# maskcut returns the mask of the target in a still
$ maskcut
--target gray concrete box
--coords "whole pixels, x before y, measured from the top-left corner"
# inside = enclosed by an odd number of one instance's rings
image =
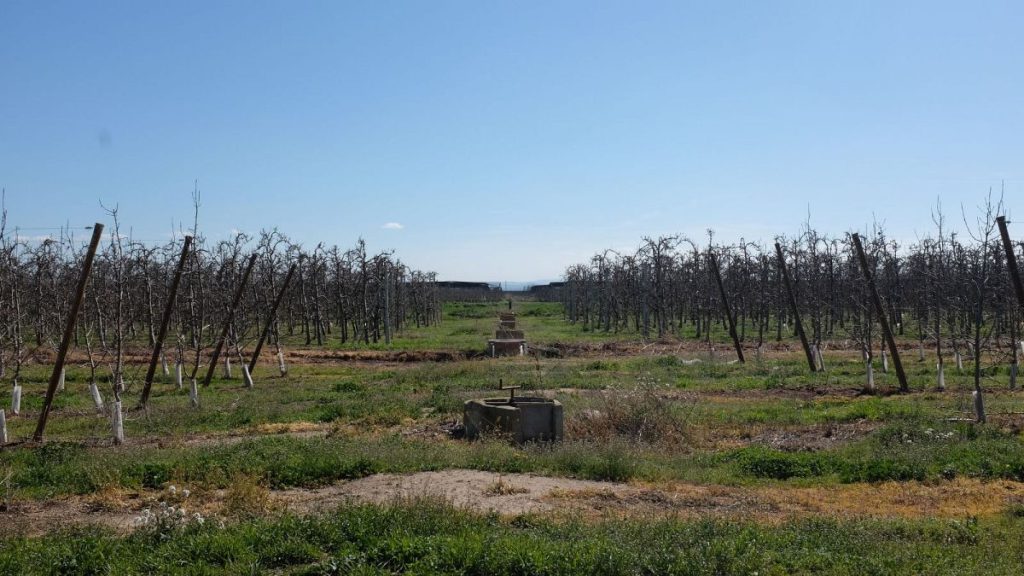
[[[521,356],[526,354],[526,341],[523,339],[490,339],[488,342],[488,353],[491,357],[508,356]]]
[[[563,437],[563,406],[556,400],[537,397],[519,397],[512,400],[505,398],[492,398],[468,400],[464,405],[464,424],[467,438],[472,439],[488,433],[505,435],[517,443],[523,443],[533,441],[561,441]]]

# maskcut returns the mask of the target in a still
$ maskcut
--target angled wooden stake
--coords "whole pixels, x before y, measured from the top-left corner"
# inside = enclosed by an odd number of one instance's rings
[[[177,293],[184,267],[190,250],[193,237],[186,234],[176,271],[170,287],[168,296],[159,327],[146,376],[138,405],[139,408],[146,409],[157,365],[173,311]]]
[[[250,274],[257,258],[257,254],[253,253],[250,257],[242,276],[237,287],[226,318],[219,338],[216,344],[203,385],[204,387],[210,384],[217,366],[218,361],[232,324],[235,312],[241,299]]]
[[[293,263],[290,268],[278,293],[274,301],[248,366],[250,375],[253,373],[263,345],[265,342],[276,318],[276,313],[285,295],[287,288],[294,273],[297,265]]]
[[[714,253],[709,250],[708,254],[722,301],[725,313],[727,317],[729,334],[732,340],[740,363],[745,363],[743,352],[736,328],[735,322],[721,276],[718,260]]]
[[[1018,302],[1024,308],[1024,286],[1020,277],[1016,256],[1013,247],[1008,231],[1007,224],[1004,216],[1000,216],[996,218],[999,229],[1006,256],[1008,267]]]
[[[909,391],[908,381],[901,361],[894,337],[892,332],[880,297],[875,284],[859,235],[854,232],[852,238],[871,297],[878,318],[893,361],[899,383],[900,392],[905,393]]]
[[[785,258],[780,244],[776,241],[775,246],[779,268],[782,274],[787,294],[787,298],[791,312],[794,318],[796,330],[807,359],[808,365],[812,372],[817,372],[818,365],[810,347],[803,328],[795,296],[785,262]]]
[[[93,234],[85,258],[72,305],[69,311],[64,333],[49,382],[44,402],[33,437],[35,442],[42,442],[48,417],[64,366],[69,346],[75,331],[75,326],[80,308],[83,301],[94,258],[101,239],[104,226],[100,222],[93,225]]]

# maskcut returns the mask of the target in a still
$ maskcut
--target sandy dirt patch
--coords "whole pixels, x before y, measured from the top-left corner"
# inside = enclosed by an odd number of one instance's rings
[[[613,483],[523,474],[505,474],[468,470],[448,470],[403,474],[380,474],[315,489],[290,489],[270,491],[267,497],[273,509],[302,514],[325,513],[344,503],[391,503],[423,498],[439,499],[470,511],[513,516],[527,513],[586,519],[619,518],[721,518],[772,523],[810,516],[841,518],[957,518],[996,515],[1024,502],[1024,482],[962,479],[929,483],[915,482],[892,482],[815,487],[780,485],[748,487],[675,483]],[[166,492],[113,490],[104,493],[39,502],[17,502],[0,512],[0,535],[39,534],[76,524],[102,525],[124,533],[133,529],[145,508],[153,509]],[[226,490],[199,491],[181,505],[216,521],[225,514]]]

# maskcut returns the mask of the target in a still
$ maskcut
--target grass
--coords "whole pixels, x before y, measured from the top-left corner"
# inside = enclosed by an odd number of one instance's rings
[[[594,523],[526,516],[507,519],[465,512],[434,501],[419,500],[380,506],[345,506],[321,516],[302,517],[277,515],[219,527],[211,522],[175,527],[159,526],[122,537],[101,530],[83,529],[54,533],[41,538],[16,538],[0,542],[0,572],[11,574],[108,574],[149,573],[172,574],[478,574],[499,575],[572,574],[589,575],[681,574],[879,574],[902,573],[953,574],[1019,574],[1024,567],[1024,547],[1019,536],[1024,520],[1010,515],[981,521],[904,521],[811,519],[767,526],[741,522],[662,520],[653,521],[611,520]]]
[[[861,441],[835,449],[810,452],[787,452],[756,445],[714,452],[667,450],[665,444],[645,444],[628,439],[576,440],[554,445],[535,445],[520,449],[497,440],[473,443],[409,439],[398,435],[310,438],[271,436],[203,447],[102,449],[71,443],[50,443],[34,450],[10,450],[3,453],[0,468],[8,470],[14,500],[48,498],[65,494],[88,494],[112,488],[157,489],[173,483],[228,489],[237,477],[246,477],[272,488],[313,487],[377,473],[396,473],[459,468],[508,473],[533,473],[611,481],[641,480],[733,484],[799,480],[828,485],[834,483],[950,479],[958,476],[1024,481],[1024,445],[1013,434],[987,429],[977,433],[971,425],[935,430],[909,422],[885,426]]]
[[[634,335],[603,334],[565,323],[557,304],[521,302],[516,305],[529,341],[544,344],[594,344],[626,338],[635,353],[551,358],[476,358],[442,362],[374,361],[292,364],[285,379],[269,366],[257,368],[255,389],[219,377],[200,391],[201,408],[190,408],[188,395],[163,378],[156,384],[150,411],[126,413],[127,446],[109,447],[109,420],[93,410],[83,366],[69,366],[66,391],[57,396],[45,446],[14,445],[0,450],[0,490],[6,505],[76,494],[108,494],[186,484],[201,490],[224,489],[230,523],[144,531],[126,537],[89,529],[0,541],[0,573],[479,573],[483,574],[638,573],[1019,573],[1022,556],[1016,533],[1024,521],[1019,502],[1002,517],[907,521],[856,520],[821,517],[772,525],[727,522],[635,519],[583,523],[545,515],[504,519],[452,510],[437,502],[406,502],[389,506],[347,506],[326,516],[301,518],[279,514],[269,502],[268,491],[292,487],[312,488],[367,475],[459,468],[613,481],[670,482],[781,488],[887,481],[941,483],[956,477],[1024,481],[1024,392],[1007,390],[1002,371],[986,380],[989,425],[957,421],[970,416],[968,373],[947,372],[948,392],[934,391],[934,363],[906,361],[912,394],[892,394],[894,376],[876,372],[880,395],[862,395],[863,366],[855,353],[826,353],[827,372],[809,374],[799,353],[773,352],[765,362],[733,363],[725,345],[715,360],[695,346],[639,348]],[[472,443],[447,437],[442,430],[459,421],[465,399],[496,395],[499,381],[558,398],[565,406],[567,442],[516,447],[495,439]],[[391,350],[481,350],[503,304],[447,304],[442,325],[404,331]],[[31,364],[23,370],[23,416],[8,416],[9,435],[17,441],[31,436],[50,369]],[[834,430],[853,432],[836,442],[808,442]],[[764,439],[776,435],[792,439],[776,445]],[[513,489],[499,483],[492,488],[497,496]]]
[[[735,462],[741,472],[753,477],[780,479],[836,476],[843,482],[862,482],[951,479],[960,476],[990,479],[997,478],[1024,481],[1024,446],[1017,436],[991,429],[981,429],[963,425],[944,431],[901,422],[881,428],[865,441],[835,451],[789,453],[758,447],[743,448],[723,455],[724,459]]]
[[[478,360],[386,366],[295,365],[289,378],[264,379],[251,391],[234,382],[218,381],[201,391],[202,408],[190,409],[186,394],[164,385],[157,390],[150,414],[130,413],[125,423],[130,445],[115,450],[84,445],[86,440],[109,437],[108,419],[91,411],[83,379],[73,371],[51,419],[50,443],[40,449],[12,448],[0,452],[0,471],[8,470],[13,497],[44,498],[57,493],[87,493],[109,486],[155,486],[176,477],[219,485],[236,474],[254,474],[276,486],[309,486],[376,472],[400,472],[453,467],[512,472],[525,471],[599,479],[669,479],[739,483],[760,479],[803,478],[825,482],[960,476],[1019,479],[1024,452],[1017,431],[948,424],[945,419],[958,413],[956,392],[881,396],[836,395],[850,385],[841,375],[813,384],[821,394],[807,394],[808,382],[819,376],[798,374],[798,360],[776,362],[767,372],[784,372],[793,381],[778,385],[759,365],[686,365],[656,357],[624,357],[611,359],[534,360],[528,359]],[[403,436],[402,431],[417,427],[440,430],[440,423],[459,420],[465,399],[492,394],[498,379],[553,393],[565,404],[571,441],[553,448],[540,446],[521,451],[496,443],[473,444]],[[758,445],[730,449],[758,430],[797,430],[870,421],[883,427],[836,449],[792,455]],[[337,429],[342,434],[324,439],[272,435],[226,445],[217,435],[254,433],[269,425],[305,424]],[[12,438],[28,437],[34,424],[32,408],[42,393],[26,383],[26,415],[8,420]],[[989,394],[989,409],[992,414],[1020,412],[1024,399],[1020,393]],[[956,434],[955,440],[931,441],[922,436],[927,429]],[[185,442],[194,434],[212,434],[209,440],[190,445]],[[909,443],[893,442],[893,430],[908,434]],[[656,389],[637,393],[639,381],[656,383]],[[139,441],[159,438],[163,448]],[[599,413],[605,424],[583,415]]]
[[[523,451],[500,441],[472,443],[454,442],[440,443],[386,436],[381,438],[315,438],[269,437],[203,448],[149,448],[112,451],[65,443],[51,443],[39,449],[5,452],[3,466],[12,471],[10,482],[16,498],[49,498],[65,494],[86,494],[112,488],[160,488],[172,483],[204,486],[210,488],[228,488],[238,476],[256,477],[272,488],[321,486],[335,481],[386,472],[407,472],[459,468],[511,473],[528,472],[569,475],[598,480],[624,480],[636,477],[657,475],[656,467],[648,467],[635,457],[645,452],[630,451],[623,443],[598,444],[574,442],[553,446],[536,445]],[[666,466],[670,463],[666,458],[659,463]]]

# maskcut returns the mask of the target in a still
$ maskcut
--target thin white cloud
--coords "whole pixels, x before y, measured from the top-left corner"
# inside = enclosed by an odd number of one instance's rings
[[[387,230],[400,230],[405,228],[401,223],[395,222],[387,222],[380,228]]]

